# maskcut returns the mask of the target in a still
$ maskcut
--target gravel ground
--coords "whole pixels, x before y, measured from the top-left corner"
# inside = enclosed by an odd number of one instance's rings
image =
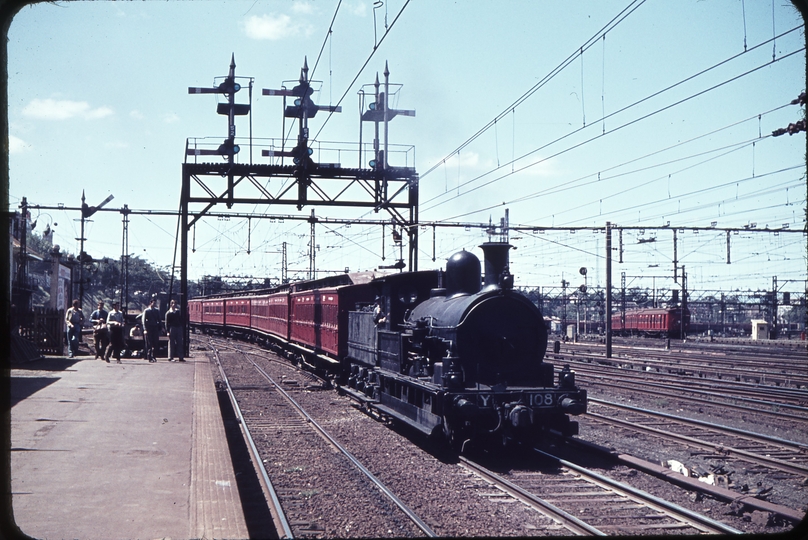
[[[507,497],[457,464],[452,458],[438,453],[425,441],[406,430],[399,431],[374,420],[358,410],[349,399],[327,390],[305,389],[305,383],[289,387],[302,386],[294,395],[317,421],[332,434],[377,477],[386,484],[430,526],[441,536],[464,537],[553,536],[570,534],[549,519]],[[655,478],[624,467],[585,463],[588,457],[580,456],[584,466],[600,466],[602,473],[750,533],[771,533],[791,530],[791,525],[774,522],[764,512],[752,512],[678,488]],[[616,431],[594,425],[583,417],[578,417],[581,427],[579,438],[658,463],[671,459],[708,468],[721,460],[692,454],[687,448],[664,446],[653,437],[617,437]],[[357,516],[346,510],[357,503],[348,498],[333,501],[311,489],[305,503],[313,516],[321,516],[326,506],[335,506],[344,514],[339,529],[325,527],[322,531],[310,531],[310,537],[329,537],[412,536],[406,528],[381,531],[371,522],[356,523]],[[615,395],[597,388],[588,388],[591,396],[720,423],[722,416],[719,408],[707,411],[679,403],[660,404],[658,398],[645,399],[639,391]],[[733,471],[732,478],[737,486],[747,483],[752,489],[773,486],[770,501],[804,510],[807,501],[805,485],[785,490],[785,483],[751,469]],[[782,423],[740,417],[741,427],[780,436],[793,428]],[[286,459],[277,461],[277,470],[311,465],[312,447],[308,446],[298,453],[294,465]],[[278,433],[272,445],[281,448],[302,445],[290,434]],[[504,456],[500,463],[504,469],[522,467]],[[326,484],[344,480],[324,476]],[[528,470],[542,467],[534,463],[525,466]],[[300,485],[290,487],[300,492]]]
[[[347,397],[337,395],[334,391],[310,388],[294,392],[294,397],[311,416],[422,519],[441,536],[457,537],[504,536],[542,536],[565,534],[553,521],[518,503],[504,500],[503,494],[452,461],[443,461],[417,445],[395,430],[375,420],[356,408]],[[340,530],[326,528],[329,533],[346,537],[411,536],[408,528],[378,532],[374,523],[366,519],[362,524],[353,525],[343,516]],[[280,435],[271,443],[274,448],[299,447],[303,453],[296,454],[296,467],[311,467],[315,453],[312,445],[301,445],[298,440]],[[333,506],[346,514],[353,504],[351,498],[330,502],[321,493],[312,493],[305,503],[314,508],[319,508],[321,523],[325,522],[325,507]],[[346,482],[343,478],[329,477],[320,485]],[[289,468],[291,462],[287,458],[275,468]],[[272,363],[267,363],[267,371],[273,370]],[[332,536],[324,533],[322,537]]]
[[[627,436],[620,430],[588,421],[585,416],[580,418],[580,439],[633,455],[658,464],[666,464],[668,460],[676,460],[688,467],[707,471],[723,466],[729,473],[729,483],[722,486],[741,494],[772,488],[766,500],[805,512],[808,511],[808,479],[797,479],[790,475],[769,471],[750,463],[728,460],[716,453],[710,454],[702,450],[691,449],[677,443],[664,443],[656,437],[640,435]],[[643,396],[640,391],[617,394],[595,387],[588,387],[589,396],[605,400],[618,402],[718,424],[729,425],[760,433],[803,442],[805,433],[797,431],[790,421],[777,420],[769,416],[740,415],[722,408],[719,403],[710,408],[689,404],[684,401],[665,400],[661,402],[659,398]],[[732,526],[748,532],[779,532],[791,528],[770,521],[764,513],[741,510],[740,521],[733,519]],[[724,521],[727,513],[738,510],[733,506],[691,493],[687,497],[697,503],[693,509],[707,507],[714,518]],[[614,472],[642,481],[645,476],[619,467]],[[672,489],[659,496],[676,501],[675,493]],[[748,488],[747,492],[741,490],[745,484]],[[591,405],[590,410],[595,411],[596,407]]]

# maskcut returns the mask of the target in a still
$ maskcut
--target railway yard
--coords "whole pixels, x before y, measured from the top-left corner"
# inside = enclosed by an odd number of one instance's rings
[[[2,391],[9,403],[1,438],[8,454],[0,538],[354,538],[767,535],[808,539],[808,357],[805,258],[805,2],[694,2],[686,9],[663,2],[513,3],[412,3],[407,1],[328,6],[313,2],[208,5],[187,14],[180,3],[146,3],[85,14],[83,4],[46,2],[32,11],[13,1],[6,13],[10,54],[8,162],[14,189],[6,189],[8,229]],[[164,51],[183,51],[169,77],[140,75],[131,67]],[[118,58],[126,36],[150,36],[135,61]],[[70,47],[42,47],[28,42],[34,33]],[[90,151],[89,168],[64,167]],[[62,88],[64,96],[43,97],[43,88]],[[141,81],[163,81],[150,92]]]
[[[805,341],[773,341],[763,345],[734,341],[701,343],[648,339],[616,342],[614,356],[606,358],[604,345],[594,342],[564,343],[546,358],[558,371],[567,363],[576,373],[578,384],[589,392],[589,412],[577,417],[581,433],[572,439],[550,438],[536,448],[472,449],[460,456],[447,451],[440,443],[386,419],[383,414],[333,389],[330,383],[263,348],[242,341],[194,335],[191,354],[209,357],[231,448],[241,448],[241,476],[258,475],[250,500],[268,500],[279,537],[365,537],[630,535],[769,533],[789,531],[800,525],[808,507],[808,372]]]

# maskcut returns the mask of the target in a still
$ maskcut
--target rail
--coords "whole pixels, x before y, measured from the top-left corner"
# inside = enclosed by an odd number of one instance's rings
[[[259,366],[250,359],[249,361],[261,375],[275,387],[278,392],[282,395],[305,417],[307,422],[322,436],[340,452],[378,488],[385,495],[428,537],[437,537],[438,535],[405,504],[351,454],[342,446],[303,409],[289,393],[288,393]]]
[[[580,519],[514,484],[499,475],[460,455],[460,460],[463,465],[523,503],[542,512],[559,521],[569,530],[580,536],[606,536],[607,534],[584,522]]]
[[[740,459],[799,476],[808,476],[808,467],[800,465],[794,465],[779,459],[749,452],[742,449],[717,444],[691,437],[635,423],[591,413],[585,413],[589,416],[603,422],[621,426],[634,430],[656,435],[664,439],[679,441],[698,448],[713,451],[718,451],[723,454],[736,456]]]
[[[217,365],[226,388],[230,400],[236,414],[244,436],[249,447],[253,463],[258,467],[260,474],[260,479],[266,495],[268,495],[270,511],[278,533],[281,538],[286,538],[290,539],[294,538],[291,528],[282,509],[279,499],[261,459],[256,446],[248,428],[226,375],[224,372],[216,347],[211,342],[211,348],[216,358]]]
[[[615,480],[599,474],[541,450],[534,448],[534,452],[544,457],[552,459],[561,465],[578,473],[596,483],[639,500],[648,506],[663,512],[706,532],[721,534],[742,534],[742,531],[708,517],[689,510],[673,503],[659,498]]]

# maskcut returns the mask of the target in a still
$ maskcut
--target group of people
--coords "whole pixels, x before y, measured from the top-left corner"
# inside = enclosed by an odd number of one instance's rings
[[[182,316],[176,302],[171,300],[164,322],[153,298],[139,319],[143,329],[144,347],[144,357],[151,362],[156,362],[155,352],[159,346],[159,337],[164,327],[169,338],[168,347],[169,361],[173,362],[176,355],[179,362],[184,362],[184,326]],[[112,302],[112,309],[108,313],[104,308],[104,302],[99,302],[97,308],[90,316],[93,327],[95,358],[104,360],[109,364],[111,356],[115,358],[117,363],[121,363],[121,351],[125,348],[124,337],[124,317],[117,302]],[[81,330],[84,323],[84,317],[78,300],[74,300],[71,307],[66,312],[67,335],[70,359],[78,354]]]

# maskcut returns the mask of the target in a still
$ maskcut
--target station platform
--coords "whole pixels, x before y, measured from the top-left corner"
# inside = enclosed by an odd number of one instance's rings
[[[135,358],[107,363],[87,355],[74,358],[52,357],[11,365],[11,479],[13,518],[22,533],[35,538],[80,538],[86,540],[136,538],[253,538],[247,526],[234,466],[209,360],[204,352],[194,354],[183,363],[158,359],[157,364]]]

